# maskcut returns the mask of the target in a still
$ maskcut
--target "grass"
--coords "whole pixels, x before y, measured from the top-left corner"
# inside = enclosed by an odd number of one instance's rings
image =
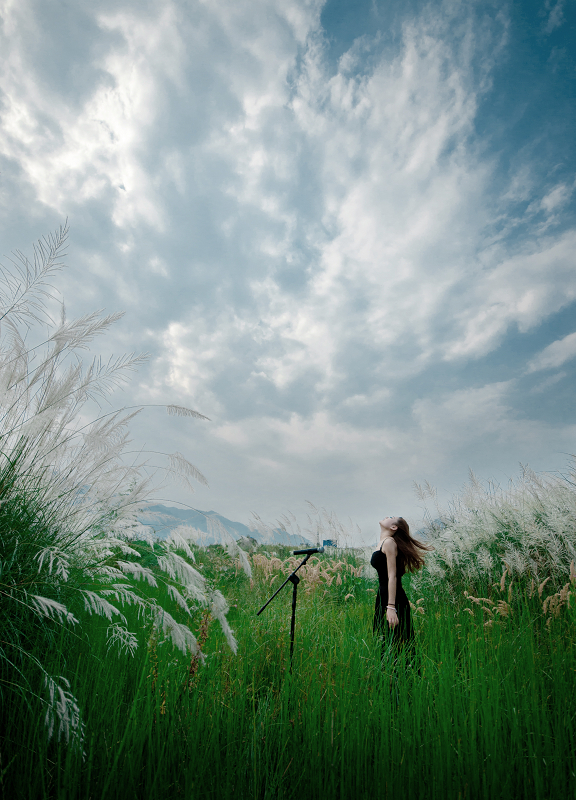
[[[190,623],[206,654],[206,664],[184,657],[140,620],[141,644],[134,657],[107,653],[104,623],[91,619],[87,624],[101,627],[77,638],[65,630],[53,654],[52,673],[66,675],[83,711],[86,728],[84,756],[61,743],[47,741],[40,721],[15,706],[4,710],[0,796],[10,798],[275,798],[329,797],[492,798],[519,796],[550,798],[573,796],[576,785],[576,696],[573,689],[576,666],[576,614],[572,597],[554,613],[545,614],[541,604],[556,588],[530,593],[530,585],[486,585],[483,592],[493,605],[431,591],[420,604],[425,613],[415,613],[419,655],[412,667],[381,662],[379,646],[372,637],[373,583],[350,573],[340,586],[302,581],[298,602],[296,643],[292,675],[289,670],[288,645],[291,591],[285,590],[259,618],[255,614],[279,580],[257,567],[252,584],[220,547],[197,551],[203,573],[213,577],[233,605],[228,617],[238,640],[238,655],[232,655],[219,628],[201,608]],[[503,597],[509,615],[488,614]],[[169,597],[155,599],[169,606]]]

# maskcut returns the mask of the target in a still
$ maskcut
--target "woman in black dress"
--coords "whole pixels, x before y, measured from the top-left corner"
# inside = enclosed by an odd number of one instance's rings
[[[423,551],[432,549],[413,538],[410,534],[408,523],[401,517],[387,517],[380,522],[380,541],[378,549],[372,554],[371,563],[378,573],[379,587],[377,594],[373,627],[374,633],[383,636],[383,657],[390,649],[396,656],[405,644],[412,648],[414,635],[411,623],[410,604],[402,585],[402,576],[407,572],[415,572],[424,565]]]

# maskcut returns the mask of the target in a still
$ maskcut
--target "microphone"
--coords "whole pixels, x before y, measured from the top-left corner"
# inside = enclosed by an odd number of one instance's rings
[[[317,553],[323,553],[324,551],[324,547],[320,547],[318,548],[314,548],[304,549],[296,551],[293,551],[293,555],[309,555]]]

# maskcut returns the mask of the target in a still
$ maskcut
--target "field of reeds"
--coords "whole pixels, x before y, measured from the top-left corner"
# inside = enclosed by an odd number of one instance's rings
[[[195,549],[196,567],[225,594],[232,606],[228,616],[239,646],[234,655],[208,609],[198,609],[189,622],[202,651],[186,658],[167,638],[135,616],[132,627],[140,641],[134,653],[112,651],[106,639],[106,625],[93,618],[94,631],[62,631],[46,667],[54,674],[66,674],[83,715],[84,739],[81,748],[47,738],[44,721],[32,698],[3,710],[1,791],[4,797],[41,798],[198,798],[395,797],[425,798],[570,797],[576,785],[576,635],[576,572],[562,586],[516,582],[506,572],[476,595],[464,591],[459,598],[438,588],[413,598],[418,648],[411,662],[394,663],[371,636],[375,586],[350,551],[337,559],[324,556],[314,559],[300,585],[294,662],[290,673],[288,642],[291,592],[287,588],[259,618],[255,613],[294,563],[287,552],[266,553],[264,548],[251,556],[252,579],[222,546]],[[132,544],[153,574],[162,551],[142,542]],[[156,601],[165,603],[177,619],[178,607],[157,588]]]
[[[0,798],[40,800],[154,798],[254,798],[258,800],[309,798],[565,798],[575,796],[576,780],[576,474],[541,477],[525,470],[519,481],[503,489],[473,480],[445,514],[436,510],[424,535],[435,548],[421,573],[403,579],[412,604],[417,643],[413,652],[393,653],[372,635],[376,583],[363,551],[341,549],[313,557],[301,572],[293,662],[289,660],[290,585],[258,617],[256,613],[298,562],[287,548],[247,545],[244,551],[223,531],[221,545],[204,546],[198,532],[182,527],[164,541],[145,540],[137,515],[156,485],[144,453],[131,454],[126,426],[135,409],[89,412],[141,359],[134,355],[103,364],[97,358],[84,367],[81,355],[117,317],[93,314],[68,322],[63,311],[54,323],[50,283],[60,266],[65,229],[39,244],[32,262],[21,255],[1,278],[0,372]],[[203,477],[181,453],[167,454],[165,473],[189,482]],[[168,413],[199,418],[194,410],[167,405]],[[433,502],[434,493],[428,486],[420,494]]]

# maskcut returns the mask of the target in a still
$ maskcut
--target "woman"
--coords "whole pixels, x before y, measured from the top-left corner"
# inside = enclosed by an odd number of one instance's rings
[[[387,517],[380,522],[380,547],[372,554],[371,563],[378,573],[379,587],[377,594],[373,627],[374,632],[383,636],[383,656],[389,647],[397,653],[406,643],[411,649],[414,636],[411,621],[409,600],[402,586],[402,576],[407,572],[415,572],[423,566],[424,560],[422,552],[433,549],[411,537],[408,524],[402,517]]]

